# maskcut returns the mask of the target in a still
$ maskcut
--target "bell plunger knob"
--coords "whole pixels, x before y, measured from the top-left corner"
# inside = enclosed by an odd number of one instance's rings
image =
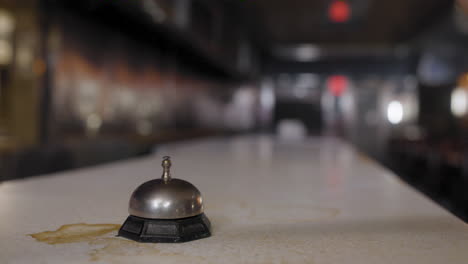
[[[169,156],[164,156],[163,159],[162,163],[163,171],[162,179],[166,182],[170,181],[171,180],[171,176],[170,169],[172,164]]]

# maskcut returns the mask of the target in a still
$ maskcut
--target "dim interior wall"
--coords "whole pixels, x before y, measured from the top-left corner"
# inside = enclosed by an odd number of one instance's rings
[[[250,131],[257,126],[259,95],[259,89],[255,81],[229,78],[200,55],[185,51],[180,47],[192,44],[174,45],[162,35],[146,33],[142,27],[134,36],[127,30],[140,25],[129,24],[126,32],[113,24],[78,13],[67,13],[48,6],[49,1],[40,1],[41,6],[35,1],[8,1],[8,5],[0,0],[0,9],[8,9],[15,19],[15,30],[11,38],[12,60],[0,66],[1,95],[0,128],[0,180],[43,174],[127,158],[147,153],[152,149],[153,145],[164,142],[225,133]]]
[[[36,1],[22,1],[20,3],[9,1],[0,2],[0,8],[12,16],[14,29],[11,35],[7,40],[10,45],[10,50],[2,52],[11,52],[11,59],[6,62],[2,67],[1,83],[2,95],[2,117],[9,143],[19,147],[24,147],[33,145],[38,143],[39,138],[38,133],[39,126],[40,82],[44,70],[40,52],[39,30],[39,21],[37,5]]]
[[[52,16],[48,43],[50,63],[50,112],[47,123],[51,138],[56,142],[67,140],[79,140],[87,138],[107,137],[159,139],[162,135],[193,134],[200,130],[221,131],[245,131],[256,127],[259,91],[255,82],[240,82],[222,79],[203,73],[204,63],[193,64],[195,59],[177,49],[162,37],[156,42],[133,38],[106,25],[95,24],[83,17],[66,13],[54,12]]]

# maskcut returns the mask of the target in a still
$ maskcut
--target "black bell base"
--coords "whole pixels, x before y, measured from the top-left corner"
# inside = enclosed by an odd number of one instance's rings
[[[185,242],[205,238],[211,236],[211,224],[208,218],[207,218],[204,213],[192,217],[177,219],[151,219],[138,217],[130,215],[119,230],[118,235],[138,242],[157,243],[176,243]]]

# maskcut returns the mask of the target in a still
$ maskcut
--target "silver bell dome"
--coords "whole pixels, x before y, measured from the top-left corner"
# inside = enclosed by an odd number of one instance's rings
[[[203,213],[203,200],[200,191],[192,184],[184,180],[172,178],[170,172],[171,162],[170,157],[163,157],[162,166],[164,169],[161,179],[157,179],[146,182],[139,186],[132,194],[129,203],[129,214],[137,217],[155,219],[177,219],[195,216]]]

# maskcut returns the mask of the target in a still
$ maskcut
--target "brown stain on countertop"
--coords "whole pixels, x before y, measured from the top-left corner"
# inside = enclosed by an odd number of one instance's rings
[[[365,163],[374,163],[374,160],[367,155],[361,152],[358,152],[357,156],[359,160]]]
[[[122,238],[116,237],[117,232],[121,225],[115,224],[93,224],[79,223],[77,224],[70,224],[64,225],[54,231],[46,231],[29,235],[37,241],[52,245],[76,243],[86,243],[92,247],[91,251],[88,253],[90,257],[90,261],[101,261],[113,263],[127,263],[135,256],[159,256],[175,258],[181,261],[188,261],[192,259],[204,260],[200,257],[196,256],[189,256],[175,252],[162,252],[155,246],[158,244],[142,243]]]
[[[88,242],[96,238],[118,230],[120,227],[120,225],[114,224],[90,224],[81,223],[77,224],[70,224],[61,226],[60,228],[54,231],[46,231],[29,235],[34,238],[38,241],[53,245],[56,244],[73,243],[84,242]]]

